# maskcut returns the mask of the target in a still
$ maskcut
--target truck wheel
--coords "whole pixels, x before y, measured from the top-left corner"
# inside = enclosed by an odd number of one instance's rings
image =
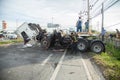
[[[104,45],[100,42],[94,42],[91,46],[91,51],[95,52],[96,53],[100,53],[104,51]]]
[[[41,47],[45,49],[48,49],[50,45],[50,41],[46,38],[48,37],[44,37],[41,41]]]
[[[82,39],[80,39],[77,45],[77,49],[82,52],[85,52],[86,51],[88,46],[88,42],[86,40]]]

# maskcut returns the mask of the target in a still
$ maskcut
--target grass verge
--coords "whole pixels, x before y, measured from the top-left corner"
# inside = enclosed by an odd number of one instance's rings
[[[0,46],[7,44],[10,44],[23,42],[23,41],[20,37],[19,39],[15,39],[11,40],[0,41]]]
[[[99,55],[95,55],[93,58],[98,66],[102,69],[103,74],[106,79],[107,80],[120,80],[120,50],[115,48],[114,47],[113,45],[109,44],[107,44],[106,49],[106,53],[103,53]]]

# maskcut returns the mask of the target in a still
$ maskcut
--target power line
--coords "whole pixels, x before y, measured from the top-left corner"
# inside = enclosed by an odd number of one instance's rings
[[[93,8],[92,12],[95,13],[97,11],[101,10],[102,8],[102,3],[105,3],[107,1],[109,0],[105,0],[100,3],[100,5],[98,5],[94,10],[95,5],[99,2],[97,1],[101,2],[98,0],[93,4]]]
[[[93,5],[94,7],[96,4],[99,0],[96,0]]]
[[[106,2],[107,1],[109,0],[105,0],[101,2],[100,1],[102,0],[97,0],[93,3],[91,4],[94,6],[91,6],[96,9],[92,9],[94,10],[94,11],[100,7],[102,3]],[[99,1],[100,6],[99,4],[96,8],[95,7],[95,6]]]
[[[91,3],[95,0],[90,0],[90,4]]]
[[[120,0],[117,0],[114,2],[106,8],[105,9],[104,11],[108,10],[110,8],[118,2],[120,1]]]
[[[115,5],[116,3],[119,2],[120,0],[113,1],[113,0],[108,1],[108,0],[106,1],[104,0],[103,2],[105,3],[106,2],[107,2],[106,5],[104,5],[105,6],[104,11],[105,11],[114,5]],[[101,14],[101,9],[102,8],[101,5],[97,7],[94,11],[91,12],[95,13],[95,15],[91,17],[94,18],[97,16]],[[107,3],[109,4],[107,5]],[[98,9],[98,8],[100,8]],[[97,12],[96,11],[97,11]],[[96,13],[95,12],[96,12]]]
[[[83,12],[86,11],[86,7],[85,4],[86,6],[86,1],[83,0],[83,5],[82,3],[83,7]]]
[[[105,28],[109,28],[120,24],[120,22],[112,25],[110,25],[105,27]]]
[[[99,2],[101,2],[98,0],[96,1],[95,2],[92,7],[93,7],[92,13],[96,14],[94,16],[94,17],[99,15],[101,12],[102,7],[101,4],[102,2],[99,4],[101,5],[96,6],[95,5]],[[103,1],[104,2],[106,0]],[[93,16],[92,15],[92,17],[93,17]]]

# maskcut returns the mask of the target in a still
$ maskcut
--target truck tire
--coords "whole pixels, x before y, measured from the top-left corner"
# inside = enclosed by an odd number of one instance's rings
[[[50,46],[50,42],[48,38],[46,37],[44,37],[41,41],[41,47],[44,49],[48,49]]]
[[[81,52],[85,52],[86,51],[88,47],[88,43],[87,40],[81,39],[80,38],[77,44],[77,49]]]
[[[105,47],[104,46],[101,42],[94,42],[91,46],[91,51],[96,52],[94,53],[99,53],[104,52]]]

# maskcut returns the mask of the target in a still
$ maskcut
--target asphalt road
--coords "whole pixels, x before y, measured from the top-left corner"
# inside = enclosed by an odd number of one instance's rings
[[[2,47],[0,47],[0,80],[105,80],[101,73],[100,73],[99,69],[94,63],[90,61],[90,57],[84,54],[79,52],[77,53],[72,53],[71,55],[71,52],[66,50],[64,51],[45,50],[44,50],[37,46],[30,48],[22,48],[22,44],[15,44],[13,45],[9,45]]]

